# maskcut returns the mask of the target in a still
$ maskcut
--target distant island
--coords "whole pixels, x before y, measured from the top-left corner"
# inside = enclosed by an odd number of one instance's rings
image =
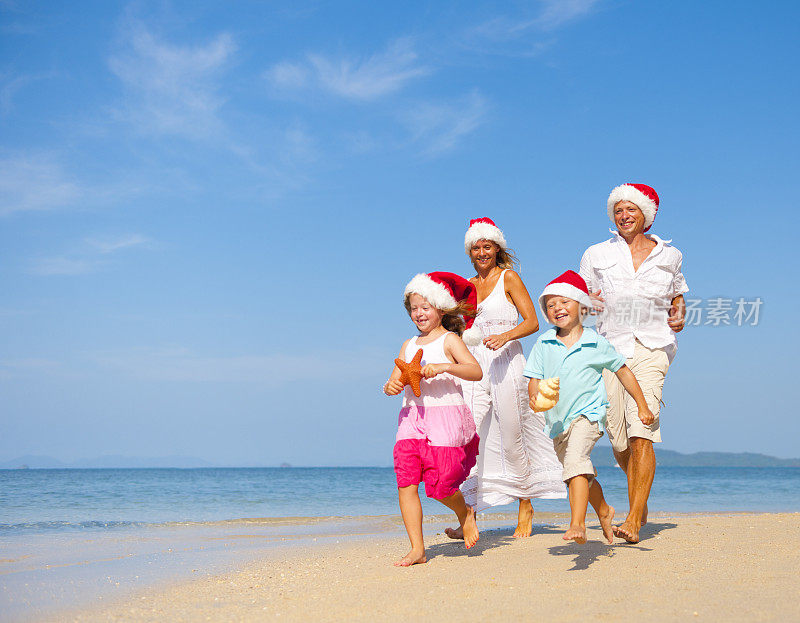
[[[182,469],[236,467],[268,467],[293,468],[294,466],[286,462],[258,465],[217,465],[199,458],[174,456],[156,458],[117,456],[104,456],[91,459],[83,459],[67,463],[48,456],[25,455],[8,461],[0,461],[0,470],[37,469],[86,469],[117,468],[178,468]],[[749,453],[701,452],[686,454],[669,450],[656,448],[657,462],[659,466],[670,467],[800,467],[800,459],[783,459],[763,454]],[[610,446],[596,446],[592,455],[592,460],[596,466],[613,467],[616,463]]]
[[[659,449],[656,444],[656,455],[657,465],[667,467],[800,467],[800,459],[783,459],[767,455],[754,453],[702,452],[687,454],[664,449]],[[616,462],[610,446],[596,446],[592,455],[592,460],[595,465],[604,466],[615,466]]]

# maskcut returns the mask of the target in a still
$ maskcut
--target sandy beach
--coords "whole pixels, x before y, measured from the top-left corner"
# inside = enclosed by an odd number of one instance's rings
[[[538,517],[532,538],[513,540],[510,527],[484,529],[478,545],[470,551],[440,533],[446,518],[425,524],[429,563],[402,570],[390,564],[408,550],[405,535],[399,532],[338,539],[277,551],[234,572],[159,586],[104,604],[58,614],[43,620],[62,621],[367,621],[450,620],[455,617],[569,621],[593,618],[611,621],[630,615],[649,621],[699,620],[800,621],[800,603],[796,599],[800,586],[800,513],[768,514],[733,513],[729,514],[655,515],[643,530],[641,543],[605,545],[596,522],[590,524],[588,544],[581,546],[561,540],[566,516]]]

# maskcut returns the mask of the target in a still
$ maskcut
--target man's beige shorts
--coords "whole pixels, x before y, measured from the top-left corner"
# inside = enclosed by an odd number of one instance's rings
[[[554,448],[557,456],[563,467],[562,479],[565,483],[577,475],[584,475],[588,477],[590,482],[594,479],[596,472],[590,458],[593,447],[603,434],[600,430],[597,422],[591,422],[584,416],[579,416],[573,420],[567,430],[553,439]]]
[[[624,388],[614,373],[604,369],[603,374],[609,402],[606,428],[612,448],[620,453],[629,447],[629,438],[638,437],[661,443],[660,422],[659,415],[664,381],[669,365],[669,359],[665,350],[660,348],[652,349],[648,348],[636,340],[635,345],[634,356],[626,360],[626,364],[630,369],[641,387],[646,401],[655,418],[654,422],[648,426],[643,424],[639,418],[636,403]]]

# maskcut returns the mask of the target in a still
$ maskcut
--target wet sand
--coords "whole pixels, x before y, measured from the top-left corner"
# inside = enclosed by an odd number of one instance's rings
[[[549,524],[537,524],[532,538],[513,540],[511,527],[484,530],[478,545],[470,551],[439,532],[445,523],[426,524],[426,541],[429,563],[406,569],[394,568],[391,563],[407,551],[407,540],[399,532],[290,548],[229,573],[159,586],[110,603],[59,614],[47,620],[60,621],[368,621],[449,620],[453,617],[573,621],[593,618],[610,621],[630,616],[649,621],[701,620],[766,621],[800,621],[800,556],[800,514],[739,514],[655,515],[643,530],[641,543],[605,545],[596,522],[589,527],[589,541],[584,547],[561,540],[564,517]]]

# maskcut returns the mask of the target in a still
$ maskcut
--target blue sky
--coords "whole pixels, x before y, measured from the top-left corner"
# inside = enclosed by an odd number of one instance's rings
[[[389,465],[399,402],[378,392],[402,341],[413,332],[400,300],[405,283],[418,271],[445,270],[471,275],[462,240],[469,218],[491,216],[522,260],[521,275],[533,295],[565,268],[576,268],[584,248],[609,236],[605,200],[612,187],[627,180],[649,183],[662,197],[653,231],[682,249],[691,298],[762,299],[758,325],[687,327],[665,388],[664,447],[685,452],[708,450],[763,452],[785,457],[800,457],[800,425],[793,394],[799,337],[788,312],[800,304],[795,286],[798,152],[798,6],[792,2],[636,2],[625,0],[544,0],[512,3],[238,2],[0,2],[0,323],[0,459],[39,453],[67,460],[104,455],[193,456],[224,465]]]

